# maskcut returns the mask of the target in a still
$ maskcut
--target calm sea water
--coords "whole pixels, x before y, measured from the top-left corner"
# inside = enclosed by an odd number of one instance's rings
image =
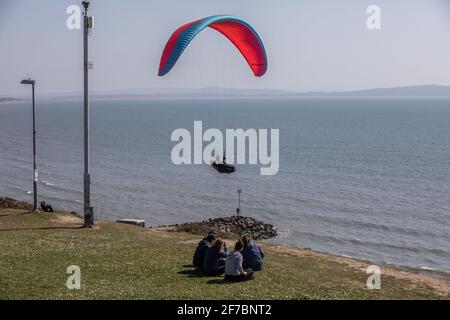
[[[234,214],[237,203],[236,189],[242,188],[242,213],[273,223],[281,229],[282,234],[276,242],[374,261],[437,271],[448,277],[450,272],[450,99],[300,99],[258,100],[242,99],[238,100],[92,101],[92,201],[99,219],[142,218],[151,226],[197,220]],[[207,166],[174,166],[170,159],[172,131],[177,128],[193,129],[193,120],[202,120],[205,128],[280,128],[280,170],[278,176],[260,176],[258,166],[239,166],[236,175],[220,175]],[[38,167],[40,171],[39,193],[41,198],[62,209],[82,212],[82,106],[80,101],[38,102]],[[0,195],[31,201],[31,108],[29,103],[0,104]]]

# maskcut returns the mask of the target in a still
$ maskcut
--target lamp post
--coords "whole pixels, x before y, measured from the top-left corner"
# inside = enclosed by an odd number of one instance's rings
[[[37,189],[38,173],[36,167],[36,130],[35,107],[35,80],[27,79],[28,80],[23,80],[22,79],[21,84],[30,85],[32,86],[32,107],[33,129],[33,212],[37,212],[38,209],[37,204]]]
[[[237,211],[237,215],[239,218],[240,214],[241,198],[242,190],[240,189],[237,190],[238,196],[238,207],[236,211]]]
[[[88,10],[90,3],[89,1],[83,1],[82,4],[84,9],[83,14],[83,23],[84,21],[83,33],[84,66],[84,138],[84,179],[83,177],[84,185],[84,228],[91,228],[94,223],[94,211],[90,203],[90,181],[89,158],[89,101],[88,84],[89,78],[88,74],[90,68],[88,50],[88,38],[93,25],[94,20],[93,17],[88,16]]]

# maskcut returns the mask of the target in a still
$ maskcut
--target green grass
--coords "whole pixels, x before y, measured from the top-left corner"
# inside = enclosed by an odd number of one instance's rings
[[[303,257],[277,251],[266,244],[266,270],[257,274],[253,281],[235,284],[225,283],[220,277],[210,278],[195,275],[190,267],[192,254],[198,237],[189,234],[157,231],[102,221],[94,230],[79,229],[79,224],[75,222],[64,223],[55,216],[42,213],[33,214],[17,211],[0,209],[0,299],[441,299],[450,297],[440,295],[430,286],[413,284],[409,281],[383,275],[381,290],[368,290],[365,286],[367,275],[362,271],[351,268],[344,264],[307,255]],[[71,264],[81,267],[81,290],[69,290],[64,286],[68,276],[66,270]]]

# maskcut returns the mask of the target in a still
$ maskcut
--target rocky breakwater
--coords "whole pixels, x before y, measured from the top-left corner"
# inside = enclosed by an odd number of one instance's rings
[[[256,240],[270,239],[277,236],[278,232],[277,228],[270,224],[268,224],[250,217],[232,216],[234,217],[227,217],[223,218],[211,219],[205,221],[172,225],[173,226],[162,226],[165,227],[170,227],[175,231],[192,233],[202,235],[204,235],[211,231],[213,231],[221,237],[238,237],[246,235]]]

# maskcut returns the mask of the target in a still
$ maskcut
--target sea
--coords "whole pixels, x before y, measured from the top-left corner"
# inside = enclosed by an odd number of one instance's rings
[[[158,226],[235,215],[238,204],[237,190],[241,189],[241,215],[254,217],[277,226],[281,234],[272,242],[339,255],[370,260],[376,264],[390,264],[450,277],[450,98],[252,98],[220,99],[119,99],[94,99],[91,103],[91,158],[92,202],[97,219],[139,218],[145,220],[147,226]],[[83,213],[83,104],[77,99],[49,99],[37,101],[37,165],[39,173],[38,197],[59,209]],[[278,175],[261,176],[259,165],[237,165],[236,174],[220,174],[207,165],[174,165],[171,160],[171,152],[176,143],[170,140],[174,129],[183,128],[193,132],[194,121],[203,121],[203,129],[279,129],[280,141],[279,150],[280,162]],[[32,202],[32,111],[30,102],[0,103],[0,195]]]

